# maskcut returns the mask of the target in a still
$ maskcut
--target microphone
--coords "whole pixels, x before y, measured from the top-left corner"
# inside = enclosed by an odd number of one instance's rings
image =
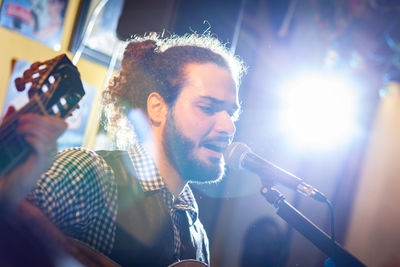
[[[228,146],[224,154],[225,161],[228,166],[233,169],[246,169],[258,175],[263,180],[270,184],[275,182],[297,191],[320,202],[326,202],[327,198],[316,189],[306,183],[301,179],[283,169],[272,163],[262,158],[253,152],[246,144],[235,142]]]

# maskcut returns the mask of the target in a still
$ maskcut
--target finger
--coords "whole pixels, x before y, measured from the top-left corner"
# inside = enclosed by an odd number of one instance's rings
[[[50,127],[44,126],[30,122],[26,122],[24,123],[18,124],[17,129],[17,133],[23,135],[33,135],[42,136],[49,141],[57,139],[62,132],[63,128]]]
[[[31,144],[35,151],[40,155],[45,155],[51,152],[52,153],[57,150],[56,141],[59,136],[63,133],[66,128],[66,123],[58,118],[50,116],[28,115],[24,115],[19,121],[17,129],[17,133],[23,135],[26,141]]]
[[[64,119],[55,116],[47,115],[43,115],[32,113],[25,113],[27,114],[22,114],[19,119],[19,121],[24,122],[29,121],[36,124],[40,125],[43,127],[56,127],[60,126],[66,128],[67,124]]]
[[[42,130],[50,133],[49,137],[53,137],[58,138],[66,129],[68,125],[63,119],[57,117],[51,116],[43,116],[36,114],[24,114],[19,118],[18,122],[18,126],[17,131],[25,133],[29,133],[29,130],[33,132]]]
[[[7,110],[5,116],[4,114],[3,122],[7,120],[11,115],[15,113],[16,110],[14,106],[10,105]]]
[[[24,137],[27,141],[32,140],[34,140],[33,146],[38,149],[38,153],[42,151],[46,152],[46,147],[48,147],[50,143],[51,144],[56,143],[57,138],[61,134],[57,131],[51,131],[51,129],[46,128],[38,126],[38,125],[27,123],[18,126],[17,131],[17,133],[23,135]]]

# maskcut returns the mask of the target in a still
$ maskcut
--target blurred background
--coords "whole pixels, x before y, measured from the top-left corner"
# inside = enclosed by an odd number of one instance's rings
[[[240,94],[243,112],[237,124],[236,141],[246,143],[259,155],[301,178],[324,193],[334,205],[337,241],[368,266],[400,266],[400,233],[397,228],[400,224],[400,165],[397,161],[400,156],[400,2],[396,0],[205,0],[124,1],[120,0],[84,0],[78,1],[42,0],[46,5],[49,19],[37,22],[33,28],[31,20],[38,8],[33,8],[35,0],[5,1],[1,2],[0,37],[2,41],[0,75],[0,104],[3,110],[8,105],[18,61],[42,61],[64,52],[76,63],[89,94],[88,107],[79,114],[82,118],[73,143],[61,144],[66,146],[81,145],[96,149],[110,148],[106,134],[102,128],[100,100],[101,92],[116,71],[127,39],[130,35],[153,31],[182,34],[187,32],[212,33],[243,59],[248,67],[248,74],[243,78]],[[210,238],[212,266],[323,266],[327,256],[276,215],[275,210],[260,194],[261,184],[257,176],[249,172],[228,170],[227,177],[219,184],[194,186],[202,220]],[[291,204],[327,233],[330,234],[330,217],[327,206],[277,185],[276,187]],[[55,23],[49,18],[55,18],[58,23],[55,31],[45,30],[52,36],[42,36],[38,32]],[[56,3],[59,11],[55,17],[51,5]]]

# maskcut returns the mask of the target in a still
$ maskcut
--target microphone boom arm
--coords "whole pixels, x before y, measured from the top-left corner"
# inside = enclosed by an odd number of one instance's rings
[[[268,202],[274,205],[277,210],[277,214],[290,225],[294,228],[323,252],[334,261],[335,265],[339,267],[346,267],[350,266],[359,267],[364,267],[365,265],[342,247],[337,242],[332,240],[328,235],[314,224],[289,203],[285,199],[283,195],[275,189],[268,186],[262,186],[261,193]]]

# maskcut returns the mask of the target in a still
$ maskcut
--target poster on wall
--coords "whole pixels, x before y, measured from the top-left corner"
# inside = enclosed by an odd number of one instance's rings
[[[3,0],[2,2],[0,16],[0,26],[4,27],[21,34],[36,41],[48,46],[57,51],[61,49],[61,42],[64,23],[65,12],[68,4],[68,0]]]
[[[70,48],[71,52],[75,53],[79,48],[80,45],[83,45],[83,49],[82,54],[87,58],[95,62],[108,66],[112,56],[114,54],[119,42],[116,35],[116,31],[124,3],[124,0],[110,0],[106,2],[96,18],[93,22],[93,26],[92,30],[85,40],[83,40],[83,36],[87,31],[87,26],[92,18],[95,9],[105,1],[95,0],[82,0],[81,2],[80,9],[73,36]],[[122,58],[122,49],[118,57],[120,61]]]
[[[58,148],[59,150],[71,147],[81,146],[83,143],[86,130],[88,124],[94,101],[97,97],[98,90],[93,86],[87,83],[83,82],[85,93],[79,104],[80,108],[73,111],[72,116],[68,117],[66,120],[68,127],[62,136],[57,140]],[[8,87],[1,113],[1,117],[4,117],[8,107],[12,105],[18,110],[26,104],[29,100],[27,90],[22,92],[18,92],[15,86],[14,80],[19,77],[22,77],[24,71],[30,67],[31,63],[23,60],[17,60],[10,78]]]

